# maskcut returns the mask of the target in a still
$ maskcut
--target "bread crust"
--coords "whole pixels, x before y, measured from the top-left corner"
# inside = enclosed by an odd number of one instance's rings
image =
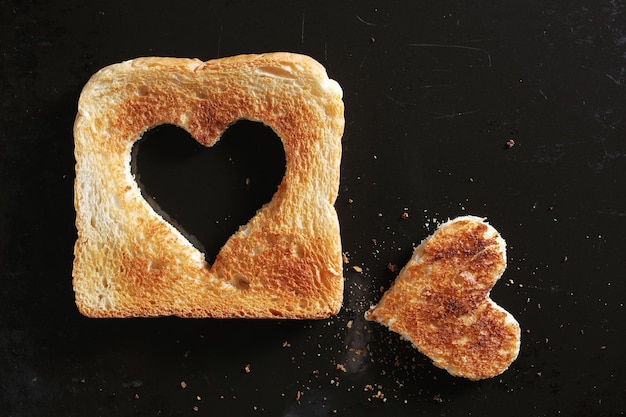
[[[445,223],[438,228],[435,233],[420,244],[389,290],[385,292],[379,303],[366,312],[366,319],[381,323],[411,342],[418,349],[432,360],[435,365],[447,370],[450,374],[476,380],[493,377],[505,371],[518,356],[520,344],[520,326],[513,316],[490,299],[489,292],[506,268],[506,244],[498,232],[481,218],[473,216],[463,216]]]
[[[81,94],[74,128],[76,165],[75,198],[77,237],[74,251],[73,284],[77,306],[82,314],[92,317],[175,316],[185,317],[322,318],[338,313],[342,304],[343,284],[340,233],[334,203],[338,192],[342,134],[344,126],[342,90],[336,82],[329,79],[323,66],[309,57],[286,52],[255,55],[243,55],[204,62],[196,59],[152,57],[135,59],[103,68],[88,81]],[[212,265],[182,234],[152,209],[142,196],[130,168],[132,145],[148,130],[160,124],[173,124],[183,128],[204,145],[212,146],[229,126],[241,119],[262,122],[271,127],[282,140],[286,161],[285,175],[273,198],[229,239]]]

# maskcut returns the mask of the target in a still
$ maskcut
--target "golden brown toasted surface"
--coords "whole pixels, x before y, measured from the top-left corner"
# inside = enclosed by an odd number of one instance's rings
[[[432,359],[435,365],[445,369],[453,375],[475,380],[496,376],[506,370],[518,355],[520,343],[520,328],[513,316],[489,299],[489,292],[506,268],[505,242],[494,228],[478,217],[463,216],[441,225],[434,234],[417,247],[410,261],[402,270],[390,289],[384,294],[378,305],[366,312],[366,319],[380,322],[410,341],[423,353]]]
[[[339,312],[343,297],[342,261],[338,219],[333,205],[338,192],[342,134],[344,126],[342,91],[338,84],[327,76],[324,68],[310,57],[288,53],[245,55],[204,62],[194,59],[150,57],[140,58],[103,68],[90,79],[81,93],[74,129],[76,166],[75,197],[77,237],[73,273],[73,284],[78,308],[85,315],[95,317],[114,317],[175,315],[185,317],[322,318]],[[207,147],[213,145],[226,128],[240,119],[259,121],[271,127],[282,140],[286,159],[285,175],[272,200],[261,208],[254,217],[228,240],[212,265],[207,264],[203,255],[178,231],[155,212],[143,198],[131,173],[130,162],[133,143],[147,130],[164,123],[179,125]]]

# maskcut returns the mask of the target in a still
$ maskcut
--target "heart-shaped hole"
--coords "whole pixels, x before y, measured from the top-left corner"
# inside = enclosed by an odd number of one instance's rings
[[[132,171],[144,197],[154,209],[186,236],[195,247],[204,252],[207,262],[212,263],[223,245],[236,230],[250,220],[261,206],[271,200],[285,174],[285,153],[281,140],[272,129],[258,122],[240,120],[225,131],[217,143],[207,148],[195,140],[188,132],[174,125],[161,125],[150,130],[134,145],[132,153]]]

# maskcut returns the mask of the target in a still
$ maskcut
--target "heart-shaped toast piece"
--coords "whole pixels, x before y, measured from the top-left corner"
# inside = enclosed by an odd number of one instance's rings
[[[379,303],[365,313],[367,320],[379,322],[409,341],[437,366],[447,370],[450,374],[476,380],[492,377],[503,373],[518,356],[520,344],[520,326],[513,316],[490,299],[489,292],[506,269],[506,244],[498,232],[481,218],[473,216],[462,216],[444,223],[417,247],[408,263],[401,271],[390,289],[384,293]]]
[[[344,125],[342,91],[338,83],[329,79],[323,66],[309,57],[286,52],[256,55],[244,55],[203,62],[196,59],[150,57],[135,59],[103,68],[91,78],[82,91],[74,128],[76,167],[75,196],[77,239],[74,252],[73,283],[77,306],[83,314],[94,317],[168,316],[197,317],[288,318],[323,318],[339,312],[343,298],[342,258],[338,219],[334,206],[339,184],[341,141]],[[141,194],[130,168],[132,145],[148,130],[160,124],[179,125],[205,146],[212,146],[229,126],[241,119],[262,122],[271,127],[281,139],[285,152],[285,175],[271,201],[264,206],[225,243],[212,266],[182,234],[155,212]],[[215,195],[215,204],[220,204],[220,197]]]

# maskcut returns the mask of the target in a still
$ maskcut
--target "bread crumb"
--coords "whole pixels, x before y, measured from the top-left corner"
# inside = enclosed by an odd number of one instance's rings
[[[251,366],[252,365],[249,364],[245,365],[244,369],[245,373],[250,373],[251,371]]]
[[[356,266],[353,266],[354,271],[356,271],[358,273],[362,273],[363,269],[359,266],[355,265]]]
[[[355,201],[351,198],[349,198],[347,201],[348,204],[351,204]]]
[[[509,149],[515,146],[515,142],[514,139],[509,139],[506,143],[505,145],[507,149]]]
[[[187,386],[187,384],[184,380],[180,382],[180,385],[182,389],[185,389]]]
[[[346,325],[348,329],[351,329],[353,324],[353,320],[349,320],[347,323],[347,325]]]
[[[389,262],[387,266],[387,269],[393,273],[396,273],[398,271],[398,267],[394,264],[390,262]]]
[[[345,373],[346,371],[347,373],[346,367],[342,364],[336,364],[336,370],[339,370]]]
[[[140,397],[138,393],[137,392],[134,396],[135,399],[139,399]]]
[[[282,347],[291,347],[291,345],[288,341],[284,341]]]
[[[400,215],[401,219],[407,219],[409,216],[408,212],[404,211],[401,215],[401,217]]]
[[[382,399],[384,402],[386,399],[382,391],[378,390],[376,394],[372,395],[372,397],[378,399]]]
[[[193,411],[197,412],[198,410],[199,412],[199,407],[197,406],[193,406]]]

